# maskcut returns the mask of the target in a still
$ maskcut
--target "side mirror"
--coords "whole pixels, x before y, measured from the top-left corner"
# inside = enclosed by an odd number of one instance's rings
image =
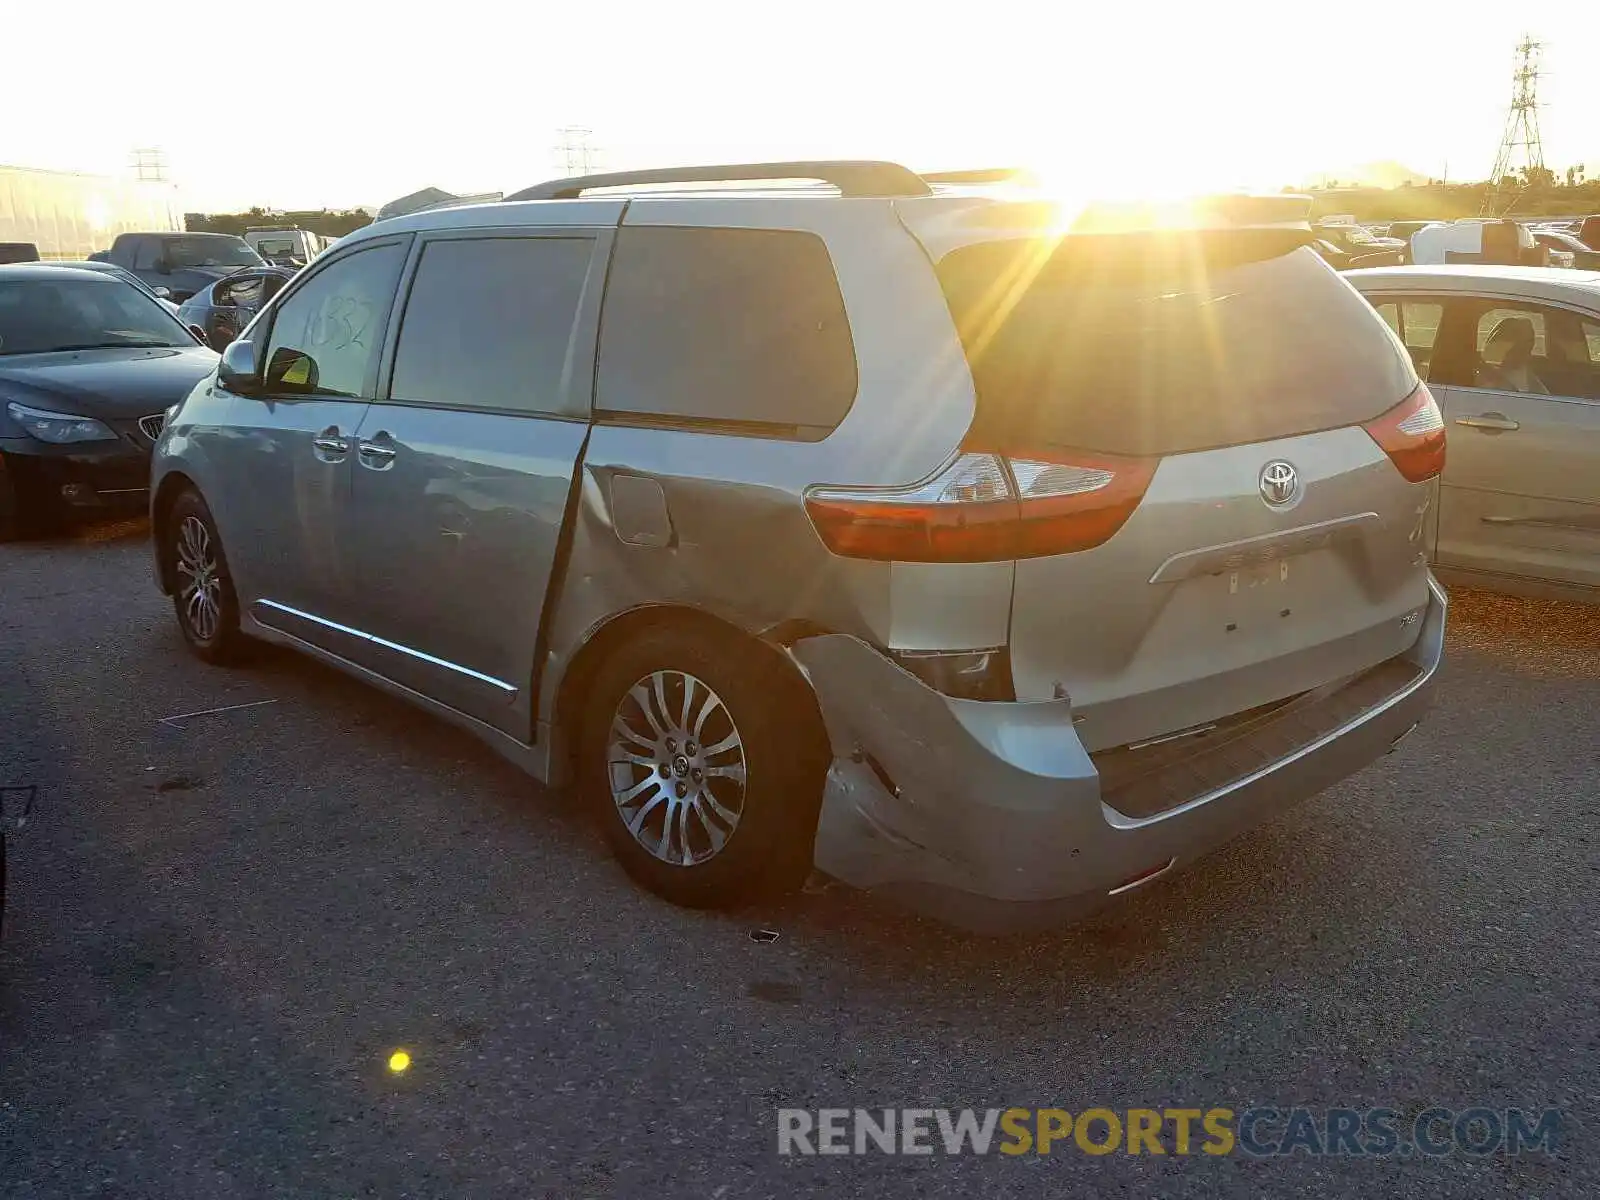
[[[170,289],[164,286],[155,286],[152,290],[156,298],[163,300],[171,300],[172,296]]]
[[[319,382],[319,371],[314,358],[302,352],[288,347],[280,347],[273,352],[265,370],[265,383],[269,386],[291,392],[315,392]]]
[[[259,390],[262,384],[260,368],[254,344],[248,341],[233,341],[223,351],[218,370],[218,382],[224,388],[235,393],[246,394]]]

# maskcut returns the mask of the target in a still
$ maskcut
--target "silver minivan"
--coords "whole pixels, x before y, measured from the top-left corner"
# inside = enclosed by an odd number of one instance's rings
[[[1171,211],[1064,207],[969,171],[950,181],[881,162],[817,162],[690,168],[552,181],[510,198],[380,221],[350,236],[299,275],[226,351],[216,373],[171,412],[153,459],[152,504],[158,574],[189,645],[208,662],[235,658],[247,635],[296,647],[462,725],[551,785],[572,779],[592,801],[618,859],[636,879],[679,904],[732,905],[820,872],[976,929],[1005,930],[1062,920],[1143,885],[1384,754],[1419,722],[1440,660],[1446,609],[1422,543],[1445,450],[1440,412],[1384,321],[1310,249],[1305,197],[1222,197]]]

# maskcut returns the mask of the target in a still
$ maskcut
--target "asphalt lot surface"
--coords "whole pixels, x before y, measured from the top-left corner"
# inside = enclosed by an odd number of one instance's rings
[[[38,783],[35,817],[11,842],[11,900],[0,958],[0,1197],[206,1197],[927,1196],[1139,1195],[1540,1197],[1600,1195],[1594,1119],[1600,1108],[1600,611],[1457,592],[1446,672],[1431,719],[1392,756],[1177,877],[1079,927],[1021,941],[973,938],[837,890],[734,916],[680,912],[639,891],[615,867],[571,798],[545,792],[468,737],[316,664],[272,651],[246,671],[213,670],[188,656],[150,577],[142,529],[127,527],[0,549],[0,784]],[[1427,1160],[1090,1157],[1067,1146],[1043,1156],[779,1158],[777,1108],[1217,1105],[1565,1108],[1558,1155]],[[272,703],[165,723],[161,717],[259,701]],[[414,1055],[404,1076],[385,1067],[397,1047]]]

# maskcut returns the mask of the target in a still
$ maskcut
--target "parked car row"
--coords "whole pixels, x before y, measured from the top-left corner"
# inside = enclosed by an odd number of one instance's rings
[[[1587,270],[1600,268],[1600,217],[1553,223],[1482,217],[1445,221],[1395,221],[1384,227],[1386,245],[1401,252],[1396,263],[1373,261],[1346,263],[1333,260],[1338,267],[1395,266],[1401,262],[1437,265],[1460,262],[1482,262],[1509,265],[1546,266]],[[1318,226],[1319,235],[1325,235],[1330,226],[1326,221]],[[1336,219],[1333,225],[1349,228]],[[1584,241],[1584,230],[1591,240]]]
[[[203,233],[155,232],[119,234],[110,249],[90,256],[95,261],[112,264],[129,271],[150,286],[166,288],[170,299],[180,304],[208,285],[238,269],[266,265],[264,258],[242,239],[231,235]]]

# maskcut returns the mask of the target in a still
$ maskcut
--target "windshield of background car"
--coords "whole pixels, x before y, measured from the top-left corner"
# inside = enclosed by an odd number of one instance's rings
[[[279,255],[290,255],[295,252],[296,246],[293,240],[286,238],[282,239],[261,239],[257,244],[258,251],[264,256]]]
[[[139,290],[113,279],[40,279],[0,281],[0,356],[78,349],[121,347],[187,347],[195,343],[161,304]]]
[[[183,269],[199,267],[240,267],[261,265],[263,261],[260,255],[242,240],[222,238],[171,239],[166,245],[166,258],[168,266],[173,269]]]

